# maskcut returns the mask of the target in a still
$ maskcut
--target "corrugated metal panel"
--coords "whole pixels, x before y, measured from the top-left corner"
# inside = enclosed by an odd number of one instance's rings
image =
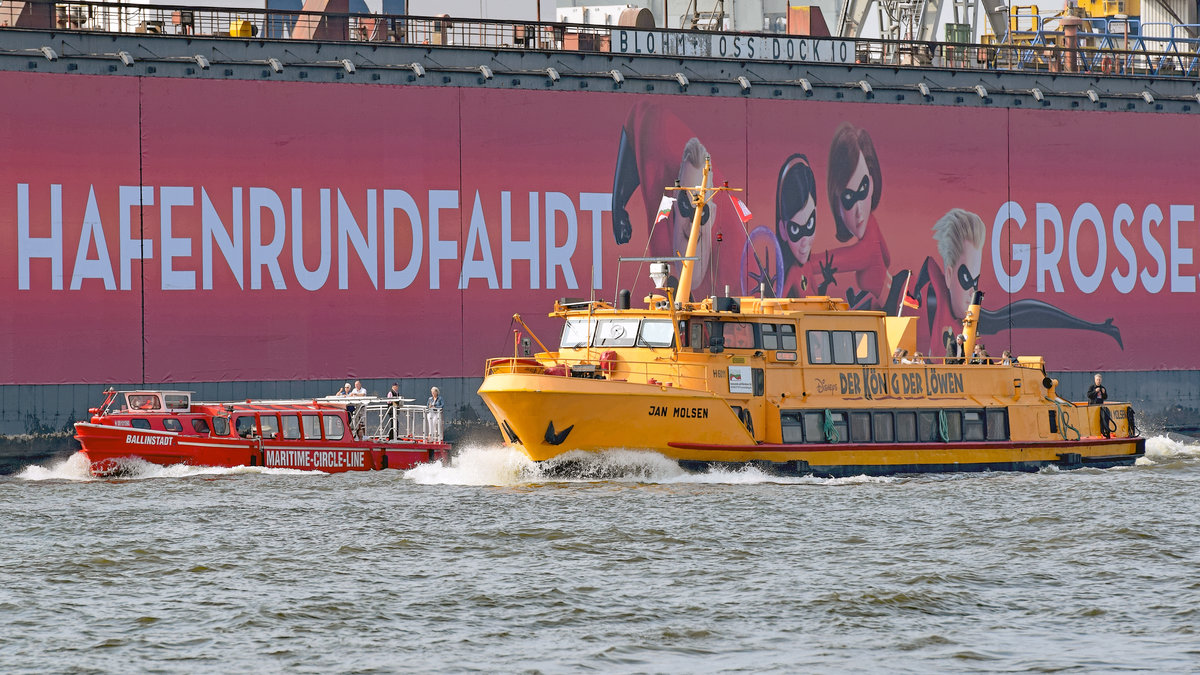
[[[1160,52],[1166,45],[1165,41],[1172,37],[1172,26],[1180,24],[1195,24],[1197,20],[1197,7],[1194,0],[1143,0],[1141,5],[1142,15],[1142,34],[1147,37],[1161,38],[1163,42],[1148,43],[1147,48]],[[1189,36],[1184,28],[1176,28],[1174,36],[1178,38]]]

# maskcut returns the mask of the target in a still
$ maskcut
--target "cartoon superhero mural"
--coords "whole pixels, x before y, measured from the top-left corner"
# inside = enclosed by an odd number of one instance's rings
[[[844,294],[851,307],[857,309],[881,309],[890,314],[896,313],[909,272],[901,269],[895,276],[890,272],[891,256],[875,214],[882,196],[882,173],[874,144],[866,130],[844,121],[837,129],[831,142],[828,166],[827,192],[836,227],[836,239],[841,242],[854,241],[849,245],[831,251],[833,273],[853,273],[857,288],[847,287]]]
[[[634,221],[629,212],[629,204],[635,192],[640,191],[647,229],[647,256],[679,256],[685,251],[695,210],[690,200],[666,189],[670,185],[694,186],[700,184],[707,148],[683,121],[669,111],[641,102],[632,108],[621,131],[612,189],[612,225],[614,239],[618,245],[630,243],[634,233]],[[715,287],[717,283],[716,257],[713,250],[714,231],[734,233],[742,230],[742,226],[732,208],[715,200],[705,206],[701,224],[701,234],[696,254],[698,258],[691,291]],[[674,198],[674,203],[665,219],[656,218],[664,196]],[[716,184],[719,171],[715,158],[708,185]],[[673,263],[670,285],[677,283],[680,264]]]
[[[813,243],[816,236],[817,212],[817,189],[815,176],[806,156],[798,153],[787,158],[781,167],[776,188],[776,210],[775,235],[783,258],[781,297],[803,297],[811,295],[825,295],[830,284],[834,281],[828,255],[819,260],[812,256]]]
[[[943,347],[960,331],[974,291],[978,289],[981,275],[983,251],[987,236],[985,224],[978,215],[960,208],[953,208],[934,224],[932,232],[941,261],[927,256],[908,295],[918,304],[924,326],[919,331],[918,348],[929,353],[939,342]],[[1024,329],[1042,328],[1086,330],[1096,331],[1111,336],[1123,350],[1119,329],[1110,318],[1101,323],[1087,322],[1043,301],[1032,299],[1021,299],[998,309],[981,308],[978,332],[982,335],[995,335],[1010,327]]]

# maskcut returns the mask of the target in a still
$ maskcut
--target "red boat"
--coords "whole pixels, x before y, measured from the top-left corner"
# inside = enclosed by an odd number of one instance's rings
[[[440,411],[428,411],[422,406],[405,405],[413,399],[382,399],[366,397],[335,397],[306,401],[247,401],[234,403],[193,403],[190,392],[157,390],[109,391],[102,407],[90,409],[91,421],[75,423],[76,435],[95,475],[106,475],[120,470],[124,458],[135,458],[161,465],[179,464],[226,467],[255,466],[335,472],[410,468],[420,463],[446,461],[451,447],[442,440]]]

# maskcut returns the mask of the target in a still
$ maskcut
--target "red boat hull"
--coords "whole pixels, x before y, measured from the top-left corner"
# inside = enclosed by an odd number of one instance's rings
[[[179,464],[222,467],[257,466],[321,471],[332,473],[388,469],[408,469],[421,463],[443,461],[448,458],[449,444],[432,442],[360,441],[340,443],[294,440],[273,440],[192,436],[175,433],[77,422],[75,438],[82,444],[82,452],[91,464],[92,472],[98,475],[108,474],[120,468],[120,459],[135,458],[161,465]]]

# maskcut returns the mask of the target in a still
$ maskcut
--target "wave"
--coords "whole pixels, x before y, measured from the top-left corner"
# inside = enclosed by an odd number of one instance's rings
[[[185,478],[195,476],[210,476],[252,474],[281,475],[331,475],[324,472],[293,469],[242,466],[234,467],[213,467],[179,464],[163,466],[135,458],[118,459],[119,468],[113,476],[98,477],[90,474],[88,461],[82,453],[75,453],[65,460],[45,466],[30,465],[17,474],[15,478],[32,481],[58,480],[63,481],[86,481],[118,479],[123,480],[138,480],[158,478]]]
[[[580,483],[601,482],[671,484],[699,484],[748,485],[773,483],[841,485],[869,482],[890,482],[896,479],[863,476],[833,479],[809,477],[782,477],[765,472],[752,464],[734,468],[713,467],[702,473],[687,472],[676,461],[656,452],[646,450],[614,449],[598,452],[573,451],[541,463],[533,462],[517,449],[501,446],[469,446],[460,450],[448,464],[423,464],[405,472],[405,477],[421,484],[490,486],[501,485],[520,485],[553,482]]]
[[[1164,435],[1158,435],[1147,438],[1145,456],[1138,460],[1137,465],[1142,466],[1169,463],[1173,463],[1181,461],[1200,459],[1200,439],[1176,433],[1168,433]]]

